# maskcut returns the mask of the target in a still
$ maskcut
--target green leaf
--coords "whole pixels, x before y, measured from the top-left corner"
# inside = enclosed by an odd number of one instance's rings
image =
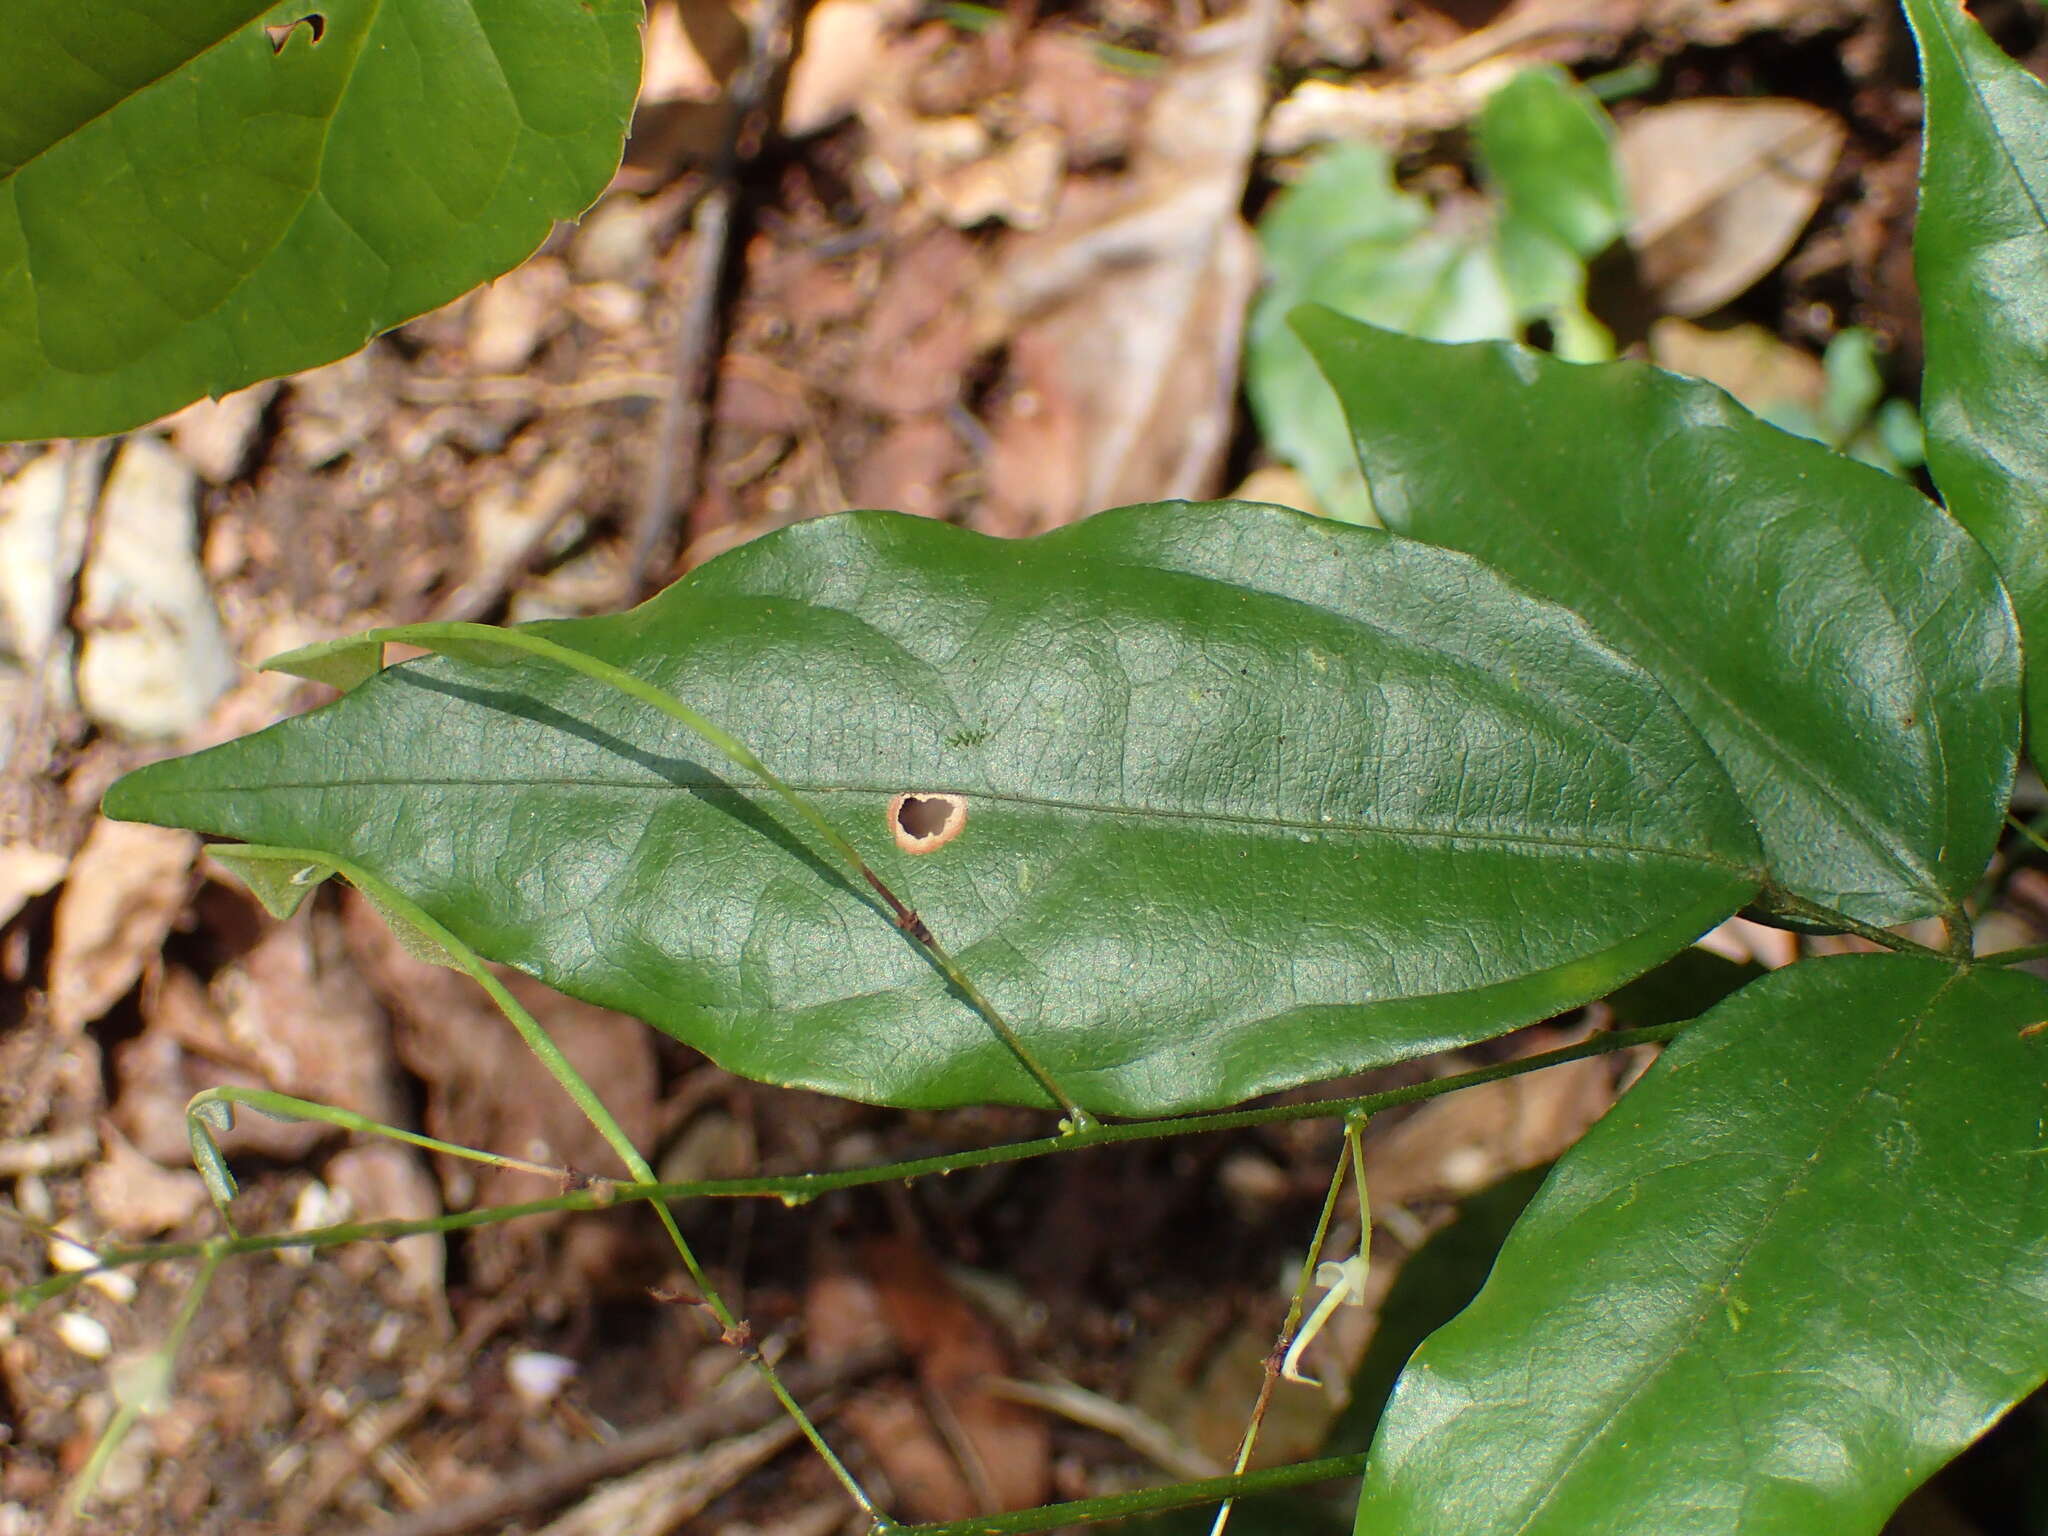
[[[1609,122],[1599,103],[1555,67],[1523,70],[1489,98],[1476,125],[1479,157],[1500,204],[1496,241],[1500,266],[1522,318],[1549,320],[1558,336],[1558,354],[1578,362],[1611,357],[1612,341],[1584,310],[1585,263],[1619,238],[1627,223],[1626,205]]]
[[[282,861],[236,844],[219,844],[206,850],[212,858],[243,881],[270,915],[280,920],[291,917],[310,893],[334,873],[331,866],[309,861]]]
[[[1557,68],[1533,68],[1520,72],[1488,99],[1478,122],[1479,151],[1489,179],[1500,195],[1504,218],[1540,229],[1559,246],[1583,259],[1598,255],[1624,233],[1627,220],[1626,199],[1614,154],[1612,127],[1598,103]]]
[[[1509,1240],[1479,1298],[1417,1353],[1391,1399],[1370,1462],[1355,1529],[1363,1536],[1429,1531],[1530,1536],[1655,1532],[1659,1536],[1848,1536],[1877,1531],[1904,1495],[2048,1376],[2048,1156],[2048,1043],[2017,1032],[2048,1014],[2048,987],[2015,971],[1965,970],[1920,957],[1865,955],[1797,964],[1749,987],[1685,1034],[1644,1080],[1561,1161]]]
[[[616,167],[639,75],[638,0],[502,0],[480,7],[415,0],[339,0],[274,6],[243,0],[14,0],[0,54],[0,438],[101,434],[126,429],[196,399],[345,356],[371,337],[519,263],[552,228],[596,200]],[[266,28],[295,24],[276,48]]]
[[[1988,546],[2006,582],[2032,651],[2048,645],[2048,212],[2048,89],[1995,45],[1955,0],[1906,0],[1921,56],[1926,123],[1915,251],[1926,351],[1923,403],[1927,463],[1950,511]],[[2040,732],[2048,718],[2048,671],[2036,665],[2028,678],[2030,741],[2037,762],[2045,755]]]
[[[1562,611],[1514,591],[1467,557],[1274,508],[1229,503],[1126,508],[1031,541],[998,541],[925,520],[868,512],[802,524],[726,554],[629,614],[532,628],[667,690],[739,737],[813,804],[919,912],[1068,1092],[1097,1112],[1150,1113],[1214,1104],[1495,1033],[1611,990],[1741,906],[1758,881],[1755,835],[1715,762],[1661,689]],[[330,706],[222,748],[141,769],[109,791],[107,813],[335,855],[383,878],[481,953],[661,1026],[745,1075],[903,1105],[1043,1101],[1006,1049],[791,811],[672,719],[560,664],[435,658],[388,668]],[[937,791],[967,800],[960,836],[922,857],[898,851],[886,825],[893,796]]]
[[[1568,606],[1660,680],[1719,755],[1761,830],[1773,878],[1785,891],[1868,923],[1889,924],[1949,909],[1970,889],[1993,850],[2015,764],[2020,660],[2010,607],[1981,546],[1902,481],[1759,422],[1716,387],[1631,363],[1576,367],[1509,345],[1433,346],[1309,308],[1293,321],[1343,399],[1378,510],[1392,528],[1478,555],[1531,592]]]

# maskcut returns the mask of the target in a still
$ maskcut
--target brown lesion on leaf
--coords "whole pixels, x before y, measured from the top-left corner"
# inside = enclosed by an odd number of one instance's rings
[[[282,53],[293,34],[302,27],[306,29],[310,46],[319,44],[324,36],[327,18],[322,14],[314,11],[289,23],[266,25],[263,29],[275,55]]]
[[[891,800],[887,814],[889,828],[898,847],[909,854],[927,854],[950,842],[964,827],[967,817],[967,803],[963,797],[945,793],[901,793]]]

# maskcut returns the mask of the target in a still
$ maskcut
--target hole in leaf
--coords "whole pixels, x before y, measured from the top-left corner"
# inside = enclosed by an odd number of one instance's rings
[[[264,31],[271,44],[274,55],[281,54],[294,33],[302,26],[306,28],[309,38],[309,46],[318,44],[324,36],[326,22],[323,13],[310,13],[290,23],[266,25]]]
[[[953,839],[964,826],[967,813],[966,800],[954,794],[900,794],[890,801],[888,820],[894,840],[902,850],[915,854],[929,853]]]

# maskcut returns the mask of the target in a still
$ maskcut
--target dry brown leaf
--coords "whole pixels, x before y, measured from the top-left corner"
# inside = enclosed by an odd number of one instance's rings
[[[805,15],[798,49],[790,69],[782,110],[782,131],[791,137],[803,137],[830,128],[852,115],[880,76],[888,33],[912,19],[918,10],[914,0],[822,0]]]
[[[60,1036],[96,1019],[131,988],[154,957],[183,907],[200,840],[190,832],[102,819],[96,820],[74,859],[56,907],[49,968],[52,1021]]]
[[[76,683],[80,706],[99,724],[135,737],[172,738],[189,731],[236,681],[239,670],[198,559],[197,478],[192,468],[157,437],[145,434],[129,437],[115,456],[101,493],[82,576],[75,621],[81,633]]]
[[[986,1381],[1007,1374],[1006,1352],[993,1326],[954,1288],[926,1250],[908,1239],[875,1239],[862,1246],[863,1267],[875,1289],[878,1308],[905,1354],[913,1361],[934,1424],[952,1452],[975,1502],[964,1514],[989,1513],[1032,1506],[1044,1499],[1049,1477],[1050,1437],[1041,1415],[988,1389]],[[957,1518],[961,1516],[932,1515],[919,1518]]]
[[[4,925],[30,900],[54,888],[69,867],[70,859],[62,853],[26,843],[0,842],[0,925]]]
[[[1269,115],[1261,137],[1261,147],[1271,155],[1292,155],[1316,144],[1363,139],[1394,147],[1412,135],[1447,131],[1469,122],[1494,92],[1525,67],[1525,61],[1512,57],[1483,59],[1456,73],[1392,80],[1343,83],[1312,79],[1301,82]]]
[[[546,334],[563,322],[563,309],[570,284],[563,262],[544,256],[520,265],[480,290],[468,304],[468,350],[473,366],[484,373],[511,373],[526,366]]]
[[[135,1241],[153,1237],[178,1225],[206,1204],[206,1190],[200,1176],[189,1168],[175,1169],[162,1167],[131,1144],[109,1120],[101,1125],[102,1157],[83,1175],[87,1199],[100,1224],[123,1239]]]
[[[1274,0],[1257,0],[1238,13],[1195,32],[1150,101],[1128,179],[1087,197],[1072,185],[1057,220],[1044,231],[1010,240],[977,327],[982,344],[1013,337],[1013,388],[993,421],[988,528],[1005,533],[1033,532],[1119,502],[1207,494],[1227,449],[1243,316],[1259,270],[1255,248],[1238,212],[1256,141],[1274,32]]]
[[[1609,1109],[1617,1096],[1616,1063],[1609,1057],[1596,1057],[1482,1085],[1426,1102],[1385,1135],[1369,1137],[1365,1146],[1368,1187],[1374,1207],[1433,1199],[1455,1199],[1492,1185],[1510,1173],[1554,1161]],[[1577,1037],[1561,1031],[1533,1031],[1523,1049],[1528,1055],[1567,1044]]]
[[[838,1416],[884,1471],[889,1483],[891,1509],[900,1515],[919,1522],[962,1520],[983,1512],[913,1388],[904,1383],[889,1383],[862,1392],[847,1401]]]
[[[167,432],[172,448],[209,482],[218,485],[233,479],[248,461],[265,410],[279,387],[272,379],[214,400],[200,400],[165,419],[160,425]]]
[[[1658,366],[1713,382],[1754,411],[1775,403],[1797,402],[1818,409],[1827,384],[1820,360],[1804,350],[1791,346],[1763,327],[1749,323],[1721,329],[1708,329],[1669,315],[1654,322],[1648,336],[1651,357]]]
[[[266,1088],[394,1123],[402,1112],[393,1077],[390,1031],[382,1010],[346,960],[337,926],[328,914],[310,909],[283,923],[264,919],[259,938],[247,951],[221,968],[206,985],[181,967],[169,967],[145,1000],[145,1029],[114,1050],[118,1091],[113,1119],[146,1155],[170,1167],[189,1161],[183,1110],[193,1093],[217,1085]],[[223,1151],[297,1159],[335,1132],[324,1125],[241,1112],[232,1130],[217,1136]]]
[[[1617,148],[1632,211],[1629,240],[1637,253],[1643,284],[1665,311],[1685,317],[1708,313],[1740,295],[1777,265],[1813,216],[1846,138],[1842,122],[1820,107],[1790,99],[1687,100],[1643,110],[1621,124]]]

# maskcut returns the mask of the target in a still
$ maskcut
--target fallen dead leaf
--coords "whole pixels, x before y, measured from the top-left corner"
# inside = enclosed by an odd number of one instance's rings
[[[1761,326],[1748,323],[1721,329],[1708,329],[1669,315],[1652,323],[1648,339],[1651,356],[1658,366],[1713,382],[1754,411],[1778,403],[1796,402],[1818,409],[1827,384],[1819,358],[1788,344]]]
[[[511,373],[525,367],[547,334],[562,323],[563,309],[570,285],[568,272],[560,260],[541,256],[525,263],[481,289],[468,304],[468,351],[472,365],[483,373]]]
[[[273,379],[213,400],[201,400],[166,418],[158,425],[168,434],[172,448],[208,482],[219,486],[235,478],[248,462],[266,408],[279,387]]]
[[[1628,238],[1637,255],[1643,284],[1664,310],[1682,317],[1708,313],[1740,295],[1778,264],[1812,218],[1846,138],[1842,121],[1821,108],[1800,101],[1758,98],[1684,101],[1645,109],[1620,124],[1617,149],[1632,212]]]
[[[888,34],[913,18],[918,7],[910,0],[822,0],[805,14],[798,49],[791,66],[782,108],[782,132],[791,137],[805,137],[835,126],[853,114],[878,77]]]
[[[102,1156],[83,1175],[87,1201],[103,1226],[125,1240],[140,1241],[172,1229],[204,1206],[207,1199],[204,1183],[194,1170],[165,1168],[141,1152],[109,1120],[101,1123]]]
[[[62,1036],[98,1018],[133,986],[154,957],[183,907],[200,840],[190,832],[102,819],[95,820],[73,862],[55,910],[49,970],[52,1023]]]
[[[1366,1138],[1367,1182],[1374,1208],[1435,1199],[1455,1199],[1494,1184],[1507,1174],[1555,1160],[1610,1108],[1617,1096],[1616,1063],[1609,1057],[1594,1057],[1482,1085],[1426,1102],[1385,1134]],[[1534,1031],[1523,1048],[1526,1055],[1557,1047],[1577,1038],[1563,1031]]]
[[[1394,147],[1412,135],[1447,131],[1469,122],[1492,94],[1525,67],[1525,61],[1513,58],[1483,59],[1454,74],[1429,75],[1413,79],[1337,83],[1313,78],[1302,82],[1270,113],[1261,136],[1261,147],[1271,155],[1292,155],[1319,143],[1366,140]]]
[[[913,1388],[903,1383],[887,1383],[855,1395],[841,1409],[840,1418],[881,1466],[889,1482],[892,1508],[919,1522],[965,1520],[983,1511]]]
[[[974,1503],[966,1515],[1030,1507],[1044,1499],[1049,1477],[1050,1436],[1041,1415],[989,1389],[987,1382],[1008,1372],[1005,1350],[993,1326],[952,1286],[926,1249],[913,1241],[874,1239],[861,1247],[863,1268],[874,1287],[879,1310],[905,1354],[912,1360],[935,1426],[953,1454]]]
[[[477,986],[462,974],[425,963],[406,952],[371,906],[351,894],[343,906],[350,948],[394,1019],[398,1057],[424,1084],[424,1129],[439,1139],[590,1174],[624,1175],[625,1170],[604,1140]],[[601,1093],[611,1113],[636,1146],[649,1150],[659,1127],[658,1080],[649,1029],[637,1020],[564,997],[523,975],[499,972],[509,989],[545,1028],[577,1071]],[[561,1225],[554,1217],[532,1217],[472,1233],[467,1250],[471,1283],[489,1287],[531,1270],[544,1236]],[[438,1167],[446,1205],[457,1208],[526,1201],[560,1192],[559,1180],[444,1158]],[[556,1290],[603,1290],[617,1280],[616,1255],[631,1239],[629,1226],[598,1212],[581,1241],[564,1249],[562,1261],[580,1266]]]
[[[347,962],[335,919],[310,906],[284,923],[264,918],[257,942],[204,983],[181,966],[168,967],[145,1000],[143,1033],[118,1045],[114,1057],[119,1090],[112,1113],[118,1125],[148,1157],[170,1166],[189,1162],[184,1110],[191,1095],[215,1084],[267,1088],[395,1124],[403,1113],[393,1076],[389,1026],[381,1007]],[[319,1122],[279,1120],[243,1110],[231,1130],[217,1135],[222,1151],[298,1159],[335,1132]]]
[[[1012,338],[1012,374],[1007,404],[994,415],[989,469],[989,529],[1016,535],[1058,525],[1104,505],[1209,492],[1228,443],[1244,313],[1258,275],[1257,255],[1239,212],[1262,112],[1276,16],[1273,0],[1257,0],[1235,15],[1195,31],[1150,100],[1128,178],[1085,197],[1074,183],[1051,227],[1009,240],[976,326],[979,345]],[[1052,457],[1071,440],[1074,454]]]

